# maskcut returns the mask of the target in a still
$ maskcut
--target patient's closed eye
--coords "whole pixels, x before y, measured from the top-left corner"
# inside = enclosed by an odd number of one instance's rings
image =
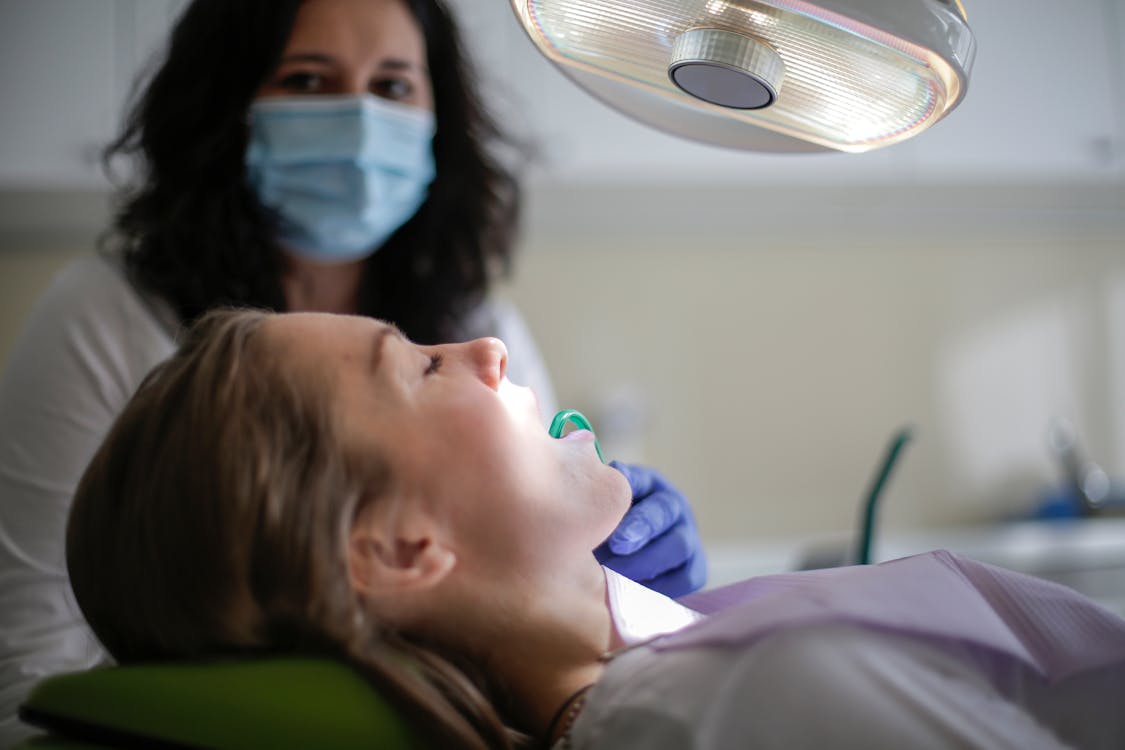
[[[430,356],[429,364],[425,371],[425,375],[430,375],[436,373],[440,368],[443,362],[442,355],[438,354]]]

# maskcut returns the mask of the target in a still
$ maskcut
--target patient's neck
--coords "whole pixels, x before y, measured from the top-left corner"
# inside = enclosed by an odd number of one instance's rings
[[[521,728],[538,737],[546,737],[551,722],[564,702],[582,688],[597,682],[604,669],[604,656],[610,649],[608,614],[603,605],[599,611],[571,612],[572,621],[568,623],[556,623],[557,627],[541,627],[534,632],[524,632],[518,642],[514,641],[491,661],[490,667],[506,687],[512,699],[511,709]]]
[[[504,609],[509,615],[498,618],[470,648],[479,655],[483,666],[504,688],[511,701],[507,709],[519,728],[536,736],[545,738],[552,720],[564,702],[582,688],[598,681],[604,669],[604,655],[618,645],[606,598],[605,578],[600,566],[595,565],[589,574],[518,602],[519,608]]]

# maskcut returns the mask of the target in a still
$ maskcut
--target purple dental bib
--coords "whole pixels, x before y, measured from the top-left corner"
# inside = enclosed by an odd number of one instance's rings
[[[1022,664],[1050,684],[1093,670],[1118,666],[1125,684],[1125,620],[1064,586],[957,556],[945,551],[937,551],[875,565],[797,572],[757,578],[682,598],[679,603],[708,615],[705,619],[648,644],[657,651],[708,646],[747,646],[779,630],[815,624],[846,623],[947,644],[962,644],[995,659],[997,673],[1009,659]]]

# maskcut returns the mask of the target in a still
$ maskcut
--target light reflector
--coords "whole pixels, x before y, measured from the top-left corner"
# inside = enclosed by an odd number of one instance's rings
[[[538,49],[581,86],[615,108],[663,130],[718,145],[762,151],[837,150],[859,152],[893,144],[917,134],[947,114],[963,97],[976,46],[957,0],[717,0],[511,0],[517,16]]]

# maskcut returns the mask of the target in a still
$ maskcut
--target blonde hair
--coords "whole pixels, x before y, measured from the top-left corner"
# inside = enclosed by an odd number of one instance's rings
[[[426,741],[453,748],[516,747],[527,739],[507,729],[481,690],[438,651],[375,623],[349,582],[346,539],[356,515],[386,487],[388,471],[378,458],[349,451],[334,427],[327,386],[297,377],[264,345],[260,330],[269,313],[247,310],[210,312],[188,330],[178,352],[146,378],[115,424],[85,472],[73,501],[67,535],[67,562],[76,599],[97,636],[119,662],[196,658],[251,652],[296,652],[325,654],[353,662]]]

